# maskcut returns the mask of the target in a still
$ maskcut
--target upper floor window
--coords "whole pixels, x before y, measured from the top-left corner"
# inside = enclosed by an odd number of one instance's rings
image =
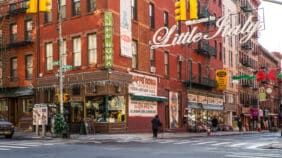
[[[164,26],[168,27],[169,23],[168,25],[168,12],[166,11],[164,11]]]
[[[51,43],[47,43],[45,44],[46,58],[46,70],[48,71],[53,70],[53,44]]]
[[[97,39],[96,34],[89,34],[88,37],[88,64],[93,65],[91,64],[96,64],[97,62]]]
[[[66,18],[66,0],[60,0],[60,11],[61,17],[62,19]]]
[[[131,1],[132,3],[132,18],[133,20],[137,20],[137,0],[133,0]]]
[[[13,11],[17,9],[17,3],[13,3],[9,5],[9,11]]]
[[[73,65],[74,67],[81,66],[81,39],[80,37],[76,37],[74,38],[73,39]]]
[[[96,0],[88,0],[88,6],[87,4],[88,9],[87,7],[89,13],[90,12],[97,10],[96,9]]]
[[[72,14],[73,16],[80,15],[80,0],[73,0],[72,3],[73,4],[72,7]]]
[[[16,42],[17,38],[17,24],[11,24],[10,28],[10,32],[11,36],[10,37],[10,41],[11,43]]]
[[[154,12],[155,8],[154,10],[154,4],[150,3],[149,6],[149,26],[150,28],[154,28],[155,26],[155,17],[154,19],[155,16],[155,12],[154,14],[155,10]]]
[[[169,54],[170,53],[166,52],[164,54],[164,75],[167,76],[169,75]]]
[[[181,78],[182,64],[182,62],[177,60],[177,79],[180,80]]]
[[[132,68],[137,69],[138,63],[138,57],[137,59],[138,55],[138,50],[137,45],[138,47],[137,41],[133,40],[132,43]]]
[[[44,22],[46,23],[50,23],[52,20],[52,2],[50,5],[50,9],[51,11],[49,13],[47,12],[44,13]]]
[[[29,20],[25,22],[25,40],[30,41],[32,40],[32,20]]]
[[[32,74],[33,66],[32,55],[26,55],[25,58],[25,78],[28,80],[32,79],[32,76],[33,72]]]
[[[233,65],[233,55],[232,51],[229,51],[229,66],[232,67]]]
[[[150,62],[151,66],[155,66],[155,49],[150,49]]]
[[[11,76],[11,81],[17,81],[18,79],[18,72],[17,74],[18,68],[18,62],[17,64],[18,61],[16,57],[12,58],[11,59],[11,74],[10,78]]]

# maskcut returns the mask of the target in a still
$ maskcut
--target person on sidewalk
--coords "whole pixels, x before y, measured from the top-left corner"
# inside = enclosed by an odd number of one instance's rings
[[[238,118],[237,123],[239,130],[239,132],[242,132],[242,123],[241,118]]]
[[[215,132],[217,131],[218,125],[218,121],[216,117],[214,116],[212,120],[211,119],[212,125],[212,131]]]
[[[159,128],[160,126],[161,128],[162,124],[159,119],[158,115],[155,115],[154,119],[151,120],[152,125],[153,137],[153,138],[157,138],[157,136]]]

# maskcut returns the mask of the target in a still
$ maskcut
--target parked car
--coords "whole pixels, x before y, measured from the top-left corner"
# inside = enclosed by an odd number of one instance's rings
[[[14,127],[12,123],[7,121],[6,121],[4,117],[0,115],[0,135],[4,135],[6,139],[7,138],[12,138],[12,137],[14,133]]]

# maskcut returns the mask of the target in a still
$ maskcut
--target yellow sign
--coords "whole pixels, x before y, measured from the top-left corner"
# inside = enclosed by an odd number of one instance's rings
[[[227,85],[227,74],[228,74],[227,70],[216,70],[216,77],[217,85],[217,89],[221,90],[225,90]]]
[[[266,101],[266,95],[264,87],[260,87],[262,88],[259,88],[259,101]]]

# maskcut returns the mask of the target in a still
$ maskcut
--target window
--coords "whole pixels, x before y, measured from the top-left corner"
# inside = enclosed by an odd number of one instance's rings
[[[169,23],[168,25],[168,12],[166,11],[164,11],[164,26],[168,27]]]
[[[47,43],[46,45],[45,43],[46,58],[46,70],[48,71],[53,70],[53,64],[52,66],[53,58],[53,44],[51,43]]]
[[[88,64],[93,65],[91,64],[96,64],[97,62],[97,39],[96,34],[89,34],[88,37]]]
[[[80,87],[79,86],[77,87],[73,87],[72,90],[72,95],[75,96],[79,96],[80,94]]]
[[[189,59],[189,64],[188,62],[189,70],[189,74],[190,88],[191,88],[192,74],[193,74],[192,69],[192,60]]]
[[[87,7],[89,13],[90,12],[97,10],[96,9],[96,0],[88,0],[88,6],[87,4],[88,9]]]
[[[5,112],[8,111],[8,106],[6,101],[5,100],[1,100],[0,103],[0,111],[4,112],[5,110]]]
[[[164,75],[167,76],[169,75],[169,54],[170,53],[166,52],[163,54],[165,55],[164,58],[164,72],[165,70]]]
[[[181,80],[181,74],[182,66],[182,62],[181,61],[177,61],[177,79],[180,80]]]
[[[62,65],[67,65],[67,49],[66,42],[65,38],[62,42],[62,52],[61,59]],[[59,47],[59,51],[60,53],[60,49]]]
[[[66,18],[66,0],[60,0],[60,5],[61,17],[62,19]]]
[[[17,3],[13,3],[9,5],[9,11],[11,12],[16,10],[17,8]]]
[[[33,102],[31,98],[27,99],[22,99],[23,111],[24,112],[32,112],[33,108]]]
[[[32,39],[32,20],[29,20],[25,22],[25,40],[27,41],[31,41]]]
[[[80,15],[80,0],[73,0],[72,11],[72,15],[75,16]]]
[[[74,64],[73,62],[74,66],[73,64],[74,67],[81,66],[81,41],[80,37],[76,37],[74,38],[73,39],[73,60]]]
[[[222,43],[219,43],[219,57],[221,62],[223,60],[222,57],[223,56],[222,51]]]
[[[52,2],[50,5],[50,9],[51,11],[49,13],[47,12],[44,13],[44,22],[46,23],[50,23],[52,20]]]
[[[154,11],[154,6],[151,2],[149,5],[149,26],[150,28],[154,28],[155,27],[154,14],[155,14]]]
[[[11,58],[11,74],[10,78],[11,76],[11,81],[17,81],[18,77],[17,71],[18,69],[17,70],[18,66],[17,59],[15,56],[15,58]]]
[[[137,0],[132,0],[132,18],[133,20],[137,20]]]
[[[198,63],[198,82],[201,83],[202,73],[202,67],[201,63]]]
[[[233,56],[232,58],[233,54],[232,51],[229,51],[229,66],[232,67],[233,65]]]
[[[138,58],[137,60],[138,54],[138,47],[137,49],[138,46],[137,41],[133,40],[132,43],[132,68],[137,69],[138,63]]]
[[[32,78],[32,76],[33,72],[32,74],[33,66],[32,55],[26,55],[25,58],[25,77],[27,80],[31,80]]]
[[[17,24],[11,24],[10,29],[11,32],[10,41],[12,43],[16,42],[17,38]]]

